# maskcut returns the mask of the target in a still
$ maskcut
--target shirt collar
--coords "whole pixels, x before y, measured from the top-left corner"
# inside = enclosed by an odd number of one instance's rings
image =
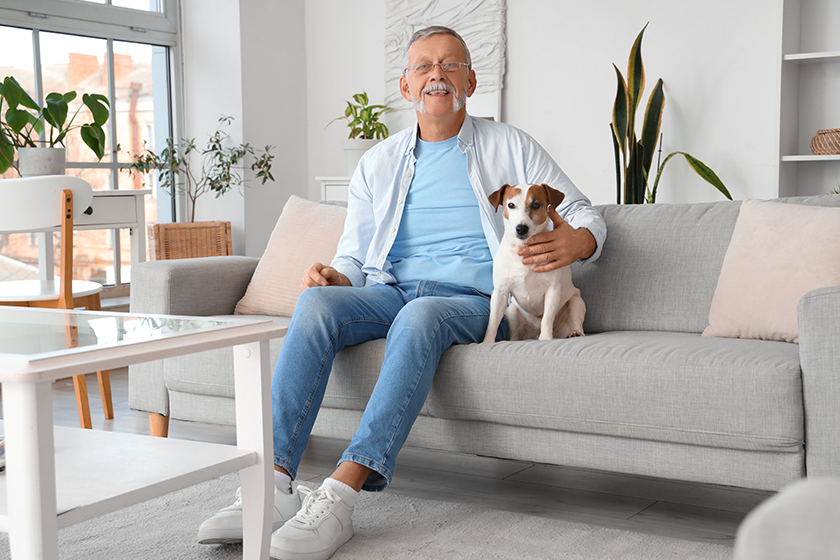
[[[458,135],[459,148],[463,153],[467,148],[468,146],[472,146],[474,138],[474,129],[472,117],[466,113],[464,121]],[[415,122],[413,129],[413,133],[410,137],[405,153],[406,156],[412,154],[416,146],[417,139],[419,135],[419,123]]]

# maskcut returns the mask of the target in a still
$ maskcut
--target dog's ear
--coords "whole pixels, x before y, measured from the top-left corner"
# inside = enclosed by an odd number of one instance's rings
[[[511,185],[505,184],[498,190],[489,195],[488,198],[489,202],[493,205],[496,211],[501,204],[504,199],[504,193],[506,189]]]
[[[552,207],[556,210],[563,201],[565,197],[565,194],[558,190],[553,188],[546,184],[540,185],[545,189],[547,197]]]

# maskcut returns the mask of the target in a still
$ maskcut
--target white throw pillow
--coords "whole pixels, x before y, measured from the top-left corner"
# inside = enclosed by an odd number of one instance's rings
[[[804,294],[817,288],[840,285],[840,209],[747,199],[743,201],[712,301],[708,327],[703,331],[703,336],[759,339],[798,342],[797,303]]]
[[[246,293],[236,306],[235,313],[252,315],[291,316],[302,289],[303,272],[316,261],[328,265],[335,255],[338,242],[343,230],[347,210],[343,207],[312,202],[292,195],[287,202],[275,226],[263,255],[248,286]]]

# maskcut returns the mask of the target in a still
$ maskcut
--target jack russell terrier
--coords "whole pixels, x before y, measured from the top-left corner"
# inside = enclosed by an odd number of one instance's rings
[[[484,342],[495,342],[498,327],[506,311],[512,340],[538,338],[544,340],[583,336],[583,324],[586,308],[579,291],[572,283],[571,272],[568,266],[545,272],[533,272],[534,265],[525,265],[517,252],[531,236],[548,230],[550,220],[548,214],[549,205],[556,209],[566,196],[561,192],[544,184],[540,185],[505,185],[487,198],[497,211],[502,204],[504,215],[504,234],[493,262],[493,278],[494,288],[491,298],[491,310]],[[509,295],[513,295],[513,300],[508,307]]]

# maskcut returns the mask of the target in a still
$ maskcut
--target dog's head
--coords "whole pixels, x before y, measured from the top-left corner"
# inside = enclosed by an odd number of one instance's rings
[[[563,193],[545,184],[539,185],[531,185],[525,184],[512,186],[506,184],[487,198],[497,211],[502,205],[505,222],[505,229],[507,233],[518,240],[523,241],[536,234],[547,230],[549,222],[548,211],[549,204],[556,209],[566,197]]]

